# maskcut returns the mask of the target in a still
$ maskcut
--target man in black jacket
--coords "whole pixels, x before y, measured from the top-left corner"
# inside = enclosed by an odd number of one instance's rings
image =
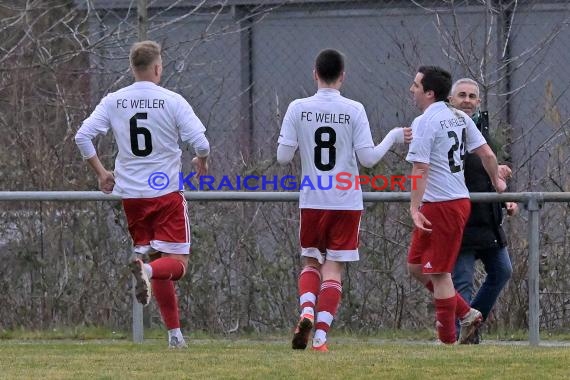
[[[508,215],[514,215],[517,211],[517,204],[510,202],[504,203],[473,203],[470,216],[465,228],[461,247],[452,276],[454,285],[457,290],[466,301],[471,303],[471,307],[481,311],[484,321],[488,317],[499,295],[511,276],[512,272],[512,267],[506,246],[507,240],[502,226],[504,206]],[[472,118],[491,147],[495,150],[489,134],[488,113],[479,111],[480,100],[478,83],[468,78],[463,78],[454,83],[449,100],[451,105],[463,111]],[[470,192],[491,192],[495,191],[480,159],[475,155],[466,153],[464,164],[464,172],[466,184]],[[482,261],[486,274],[485,279],[477,293],[473,299],[475,263],[478,258]],[[499,171],[502,178],[506,181],[511,175],[511,169],[505,165],[499,165]],[[481,338],[478,330],[467,343],[478,344]]]

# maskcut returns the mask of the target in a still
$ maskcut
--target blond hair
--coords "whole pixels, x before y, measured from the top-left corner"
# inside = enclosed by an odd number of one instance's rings
[[[134,71],[143,71],[147,69],[160,57],[161,53],[161,47],[157,42],[148,40],[139,42],[133,44],[130,50],[130,65]]]

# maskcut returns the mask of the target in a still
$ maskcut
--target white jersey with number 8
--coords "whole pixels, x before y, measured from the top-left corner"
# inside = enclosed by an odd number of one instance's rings
[[[355,151],[362,148],[374,147],[367,115],[362,104],[341,96],[339,91],[332,89],[319,89],[314,96],[293,101],[289,106],[284,118],[278,142],[280,144],[299,148],[302,166],[302,175],[299,207],[332,210],[363,210],[362,192],[359,186],[355,186],[354,180],[358,173],[358,169]],[[336,176],[340,173],[348,173],[352,182],[350,189],[344,190],[337,188]],[[344,183],[341,188],[347,188]]]

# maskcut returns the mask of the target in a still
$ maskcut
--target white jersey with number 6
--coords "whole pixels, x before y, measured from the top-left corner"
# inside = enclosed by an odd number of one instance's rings
[[[104,97],[93,112],[83,123],[77,134],[91,139],[112,129],[118,148],[114,171],[115,183],[113,193],[124,198],[153,198],[179,190],[179,173],[181,169],[181,151],[178,141],[193,142],[204,134],[205,128],[187,101],[180,95],[150,82],[138,81]],[[154,173],[164,173],[155,175],[154,181],[148,178]]]
[[[469,193],[465,183],[463,170],[465,151],[471,152],[487,142],[470,117],[463,112],[452,107],[441,101],[432,104],[425,110],[423,114],[417,117],[412,124],[413,137],[406,160],[410,162],[417,162],[429,164],[429,171],[423,201],[428,202],[437,202],[465,198],[469,198]]]
[[[362,148],[374,147],[367,115],[362,104],[341,96],[339,90],[329,89],[319,89],[314,96],[293,101],[289,106],[283,121],[278,142],[280,144],[299,148],[302,166],[302,175],[299,208],[306,208],[336,210],[363,210],[362,191],[358,185],[358,190],[353,182],[348,190],[337,189],[336,175],[340,173],[350,173],[352,181],[358,174],[358,169],[355,151]]]

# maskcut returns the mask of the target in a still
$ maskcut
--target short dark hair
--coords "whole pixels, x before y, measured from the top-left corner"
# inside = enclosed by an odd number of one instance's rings
[[[452,81],[451,74],[442,68],[435,66],[420,66],[418,70],[423,76],[421,83],[425,92],[430,91],[434,91],[435,101],[447,101],[452,85]]]
[[[318,76],[321,80],[328,84],[335,82],[341,75],[344,71],[344,55],[338,51],[333,49],[326,49],[321,51],[318,55],[316,59],[315,65],[315,69]]]

